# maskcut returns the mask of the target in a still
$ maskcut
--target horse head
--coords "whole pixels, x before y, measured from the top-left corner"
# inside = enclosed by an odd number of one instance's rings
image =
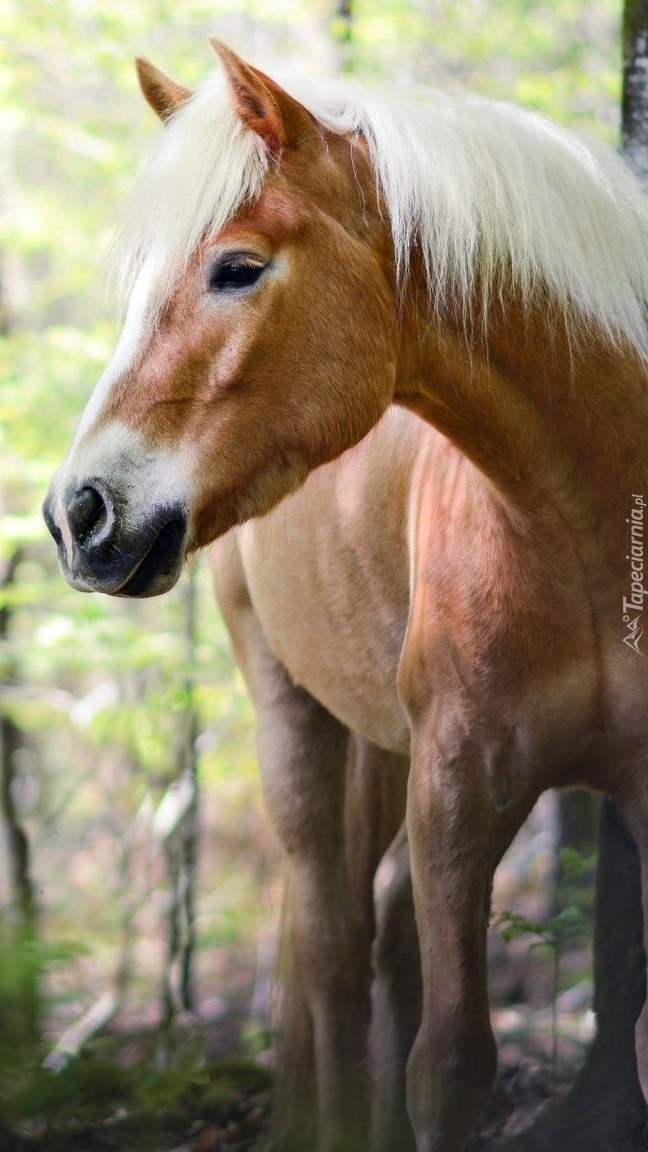
[[[367,144],[361,133],[332,131],[270,79],[214,41],[223,68],[193,95],[146,61],[137,62],[143,94],[165,124],[162,141],[144,176],[125,233],[126,320],[118,346],[86,409],[65,462],[54,479],[43,511],[58,546],[62,571],[74,588],[143,597],[165,591],[176,582],[185,556],[250,517],[262,515],[302,483],[312,469],[342,453],[367,433],[390,403],[394,392],[396,352],[395,298],[390,241],[372,175]]]

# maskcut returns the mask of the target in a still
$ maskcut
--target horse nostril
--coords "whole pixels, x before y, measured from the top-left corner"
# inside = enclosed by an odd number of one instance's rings
[[[115,519],[114,506],[109,493],[103,494],[94,487],[86,486],[75,493],[70,502],[67,511],[68,521],[72,535],[79,545],[83,545],[91,535],[94,543],[101,543],[109,539],[114,530]]]

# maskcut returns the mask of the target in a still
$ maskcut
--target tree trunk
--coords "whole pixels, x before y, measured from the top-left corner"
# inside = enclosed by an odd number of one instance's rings
[[[190,1011],[195,1007],[194,962],[196,944],[195,897],[199,844],[199,790],[197,748],[199,717],[192,676],[194,667],[197,633],[197,580],[195,567],[191,565],[185,585],[185,638],[187,673],[185,681],[185,706],[181,714],[176,757],[176,794],[178,801],[178,818],[164,840],[168,879],[171,897],[168,922],[167,956],[163,976],[163,1017],[166,1027],[170,1025],[177,1010]]]
[[[354,46],[353,42],[354,8],[353,0],[337,0],[333,17],[331,21],[330,28],[337,55],[337,68],[340,73],[351,73],[353,69]]]
[[[623,51],[622,134],[622,147],[625,158],[648,189],[648,81],[646,73],[648,62],[648,0],[625,0],[622,27]]]
[[[599,863],[597,877],[594,935],[595,1010],[597,1019],[597,1033],[582,1069],[568,1095],[558,1106],[548,1111],[534,1129],[512,1146],[530,1152],[638,1152],[645,1148],[643,1133],[646,1126],[647,1114],[637,1075],[634,1040],[634,1026],[645,996],[645,960],[642,943],[641,893],[637,850],[615,804],[606,799],[603,803],[599,839]]]
[[[9,906],[5,924],[0,917],[0,950],[2,954],[2,967],[0,971],[0,1094],[5,1068],[15,1069],[33,1056],[34,1047],[39,1037],[40,1011],[39,974],[33,959],[36,927],[36,909],[30,871],[29,844],[19,819],[14,800],[13,791],[16,752],[23,745],[23,736],[19,728],[2,709],[0,700],[0,814],[7,859]],[[0,591],[8,591],[14,583],[21,555],[17,549],[10,557],[0,578]],[[22,1142],[8,1130],[2,1119],[2,1105],[0,1100],[0,1150],[12,1152],[22,1147]],[[11,608],[5,603],[0,605],[0,645],[8,638],[11,621]],[[12,679],[15,671],[10,665],[6,675],[7,680]]]

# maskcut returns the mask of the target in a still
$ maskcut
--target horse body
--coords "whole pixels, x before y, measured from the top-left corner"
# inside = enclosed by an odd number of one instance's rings
[[[304,486],[263,519],[249,522],[238,534],[238,546],[253,605],[272,650],[291,675],[345,724],[383,748],[402,753],[409,751],[410,720],[403,699],[410,660],[409,645],[420,646],[409,690],[415,695],[420,683],[423,709],[441,693],[461,687],[456,699],[518,724],[527,735],[524,758],[541,760],[541,783],[553,764],[552,784],[597,783],[593,747],[616,732],[642,742],[643,665],[638,658],[629,686],[621,616],[630,573],[626,560],[633,493],[645,491],[648,479],[640,453],[644,423],[644,368],[634,363],[637,404],[626,408],[628,437],[590,452],[598,428],[621,423],[615,408],[628,400],[613,393],[623,375],[622,357],[606,365],[607,381],[600,387],[609,410],[586,414],[598,402],[594,369],[582,362],[582,395],[571,366],[564,387],[572,392],[570,413],[564,400],[556,405],[560,444],[552,451],[549,428],[542,428],[542,450],[537,449],[526,431],[517,463],[512,442],[506,451],[491,447],[501,428],[486,425],[484,398],[475,395],[475,365],[465,384],[480,418],[479,432],[458,430],[457,403],[453,411],[454,437],[462,438],[464,453],[428,424],[393,409],[365,439],[336,462],[312,473]],[[468,452],[486,469],[485,453],[491,452],[490,478],[468,460]]]
[[[502,854],[543,788],[584,783],[616,797],[626,814],[648,870],[647,661],[640,647],[643,604],[643,518],[646,499],[648,208],[619,161],[532,117],[487,104],[444,104],[414,113],[332,94],[307,107],[220,46],[226,86],[209,83],[193,98],[146,63],[139,66],[145,96],[169,126],[140,198],[125,275],[133,288],[124,336],[51,489],[44,511],[73,586],[121,595],[153,595],[173,585],[186,553],[215,540],[218,596],[257,709],[261,768],[268,810],[286,850],[289,870],[286,940],[289,962],[276,1126],[280,1148],[341,1152],[461,1152],[493,1080],[496,1056],[488,1014],[485,940],[493,873]],[[648,1021],[644,1011],[636,1032],[640,1077],[648,1096]],[[371,1103],[364,1070],[370,1049],[376,1089]],[[371,1016],[371,941],[377,979]]]
[[[510,519],[498,495],[454,446],[426,423],[394,408],[362,443],[335,462],[318,470],[275,511],[238,529],[236,546],[252,604],[270,648],[296,684],[304,687],[346,726],[387,751],[410,754],[410,723],[397,686],[410,615],[415,610],[425,616],[415,631],[424,635],[422,647],[433,666],[457,663],[453,676],[467,697],[499,715],[523,716],[524,731],[537,730],[539,743],[545,714],[558,749],[567,741],[563,725],[583,724],[599,730],[597,656],[592,627],[589,589],[576,565],[570,541],[561,571],[553,574],[547,564],[536,565],[532,523],[518,522],[518,547],[512,543]],[[557,631],[564,644],[554,671],[548,668],[547,643],[539,637]],[[544,688],[533,668],[533,660],[542,664]],[[429,589],[423,606],[416,597],[422,587]],[[551,578],[558,586],[552,600]],[[504,557],[498,534],[507,547]]]

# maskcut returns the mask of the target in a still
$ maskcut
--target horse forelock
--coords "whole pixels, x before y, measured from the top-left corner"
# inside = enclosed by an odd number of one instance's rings
[[[525,110],[475,97],[448,97],[429,91],[408,99],[399,93],[376,94],[345,82],[291,82],[285,85],[331,132],[360,132],[368,141],[376,184],[390,220],[398,276],[405,288],[414,247],[422,256],[432,302],[440,310],[451,296],[469,318],[477,296],[481,315],[492,297],[514,292],[528,298],[542,288],[581,331],[583,315],[613,338],[625,337],[648,359],[645,303],[648,298],[648,205],[639,185],[615,153]],[[153,304],[160,303],[204,236],[220,232],[245,203],[255,200],[263,189],[269,162],[260,138],[239,123],[224,78],[218,72],[209,77],[165,129],[136,189],[120,246],[120,281],[127,297],[144,263],[160,268]]]
[[[215,235],[225,227],[245,201],[256,199],[263,185],[268,163],[264,147],[256,135],[242,126],[233,108],[225,80],[219,72],[208,78],[167,124],[159,142],[144,168],[131,199],[125,222],[114,248],[113,259],[122,305],[126,305],[144,267],[159,269],[151,296],[151,314],[155,315],[206,233]]]

